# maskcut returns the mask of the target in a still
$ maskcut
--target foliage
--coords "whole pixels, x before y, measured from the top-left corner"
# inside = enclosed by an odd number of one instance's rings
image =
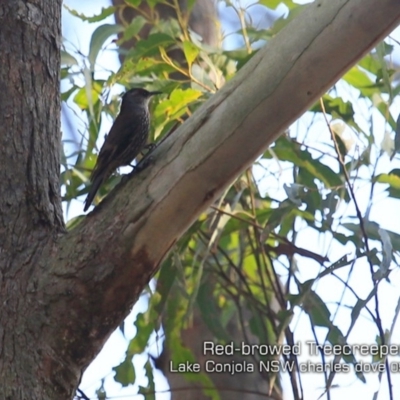
[[[174,247],[155,279],[155,289],[147,289],[148,309],[136,318],[137,334],[129,344],[125,361],[115,368],[115,380],[125,385],[134,383],[136,374],[132,359],[135,354],[148,352],[149,342],[154,332],[165,337],[164,344],[173,363],[196,360],[192,350],[184,345],[183,337],[199,314],[217,343],[229,343],[232,339],[232,325],[244,335],[234,340],[257,344],[295,343],[299,338],[295,329],[300,316],[307,316],[315,343],[343,346],[354,342],[353,331],[361,319],[368,317],[375,330],[377,344],[390,343],[393,328],[382,323],[379,304],[379,289],[387,284],[399,259],[400,235],[385,229],[369,217],[377,205],[377,193],[398,200],[400,195],[400,169],[390,167],[387,161],[394,148],[390,133],[396,129],[393,102],[400,89],[389,60],[394,47],[385,41],[355,66],[296,124],[227,189],[219,201],[203,214]],[[273,10],[280,5],[286,5],[286,15],[276,19],[271,27],[262,29],[252,24],[251,10],[240,8],[229,2],[225,5],[237,13],[242,46],[230,51],[208,47],[188,28],[186,16],[174,2],[178,20],[161,21],[154,11],[155,1],[151,1],[149,10],[125,25],[103,24],[93,32],[87,57],[66,43],[62,53],[63,100],[85,124],[80,139],[64,141],[62,177],[64,200],[68,210],[73,200],[87,194],[89,174],[94,165],[104,122],[115,117],[118,111],[118,88],[136,86],[164,92],[152,104],[152,140],[161,140],[186,119],[244,65],[253,54],[303,8],[290,1],[261,0],[257,6]],[[133,38],[137,44],[129,50],[119,70],[115,72],[101,69],[98,62],[99,56],[110,48],[117,52],[121,45]],[[188,374],[186,379],[199,383],[211,398],[220,398],[207,374]],[[139,388],[150,399],[155,390],[151,356],[145,366],[149,386]],[[90,23],[101,21],[117,9],[110,7],[91,18],[69,9],[78,18]],[[339,292],[333,302],[328,303],[319,287],[325,283],[337,286]],[[353,278],[360,268],[369,276],[369,284],[361,289],[356,286]],[[109,192],[120,178],[114,175],[100,191],[98,201]],[[354,366],[361,360],[354,353],[334,360]],[[293,369],[291,380],[295,397],[302,389]],[[381,131],[388,129],[381,146],[377,140],[375,118]],[[324,372],[326,388],[328,393],[336,373]],[[140,41],[141,29],[150,23],[150,35]],[[347,315],[350,324],[337,325],[339,313]],[[138,8],[138,1],[127,1],[125,7]],[[171,50],[181,50],[181,58],[172,57]],[[271,386],[277,382],[275,374],[268,375]],[[388,365],[388,358],[370,360]],[[257,361],[267,361],[268,357],[256,354]],[[356,373],[359,380],[366,381],[365,373]],[[392,306],[396,317],[399,307]],[[322,361],[327,362],[326,356],[321,354]]]

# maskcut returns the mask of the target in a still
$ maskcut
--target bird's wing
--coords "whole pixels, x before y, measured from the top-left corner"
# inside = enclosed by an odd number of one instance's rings
[[[92,172],[91,179],[92,181],[99,175],[103,174],[105,169],[110,167],[111,171],[119,166],[112,168],[116,161],[117,156],[125,149],[129,142],[133,127],[132,124],[132,118],[121,117],[120,113],[115,120],[114,123],[101,148],[98,156],[96,165]]]
[[[132,111],[129,116],[121,116],[121,114],[118,115],[108,135],[103,147],[107,144],[116,148],[123,150],[130,141],[132,137],[132,134],[135,130],[135,125],[132,121],[137,121],[138,119],[133,111]]]

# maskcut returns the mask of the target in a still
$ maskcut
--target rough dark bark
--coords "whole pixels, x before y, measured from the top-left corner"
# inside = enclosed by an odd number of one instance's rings
[[[154,164],[117,187],[101,205],[70,233],[64,233],[58,187],[59,149],[59,81],[60,1],[37,0],[30,2],[7,0],[0,5],[0,86],[1,90],[0,137],[0,159],[2,163],[0,185],[0,301],[2,306],[0,320],[0,398],[28,400],[67,399],[72,397],[83,370],[100,350],[105,341],[126,315],[174,242],[237,174],[245,168],[293,121],[369,49],[400,23],[400,3],[396,0],[323,0],[314,3],[263,49],[218,93],[154,151]]]
[[[58,359],[56,370],[61,371],[68,385],[67,397],[71,397],[72,391],[78,376],[70,376],[60,360],[57,348],[50,345],[48,334],[53,335],[53,331],[48,329],[52,322],[46,314],[45,308],[50,304],[41,304],[36,287],[39,280],[43,279],[49,267],[50,251],[58,234],[64,231],[59,184],[60,152],[60,130],[59,61],[61,1],[42,1],[26,2],[9,0],[0,4],[0,127],[0,164],[0,280],[1,284],[0,297],[1,308],[0,319],[0,399],[38,399],[59,398],[59,389],[53,380],[51,366],[54,360]]]

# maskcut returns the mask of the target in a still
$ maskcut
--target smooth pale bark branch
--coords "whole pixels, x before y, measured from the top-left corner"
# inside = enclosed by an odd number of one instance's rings
[[[0,18],[6,18],[8,29],[0,28],[0,39],[13,41],[15,55],[2,45],[8,65],[13,65],[8,81],[2,78],[2,94],[4,136],[0,136],[0,155],[10,161],[15,160],[14,171],[4,168],[0,186],[5,200],[0,203],[1,218],[0,266],[2,314],[0,320],[0,398],[42,399],[70,399],[83,371],[100,350],[104,342],[127,314],[173,244],[201,213],[213,202],[238,174],[251,164],[275,139],[369,50],[400,23],[400,0],[325,0],[315,2],[256,54],[238,74],[153,152],[153,164],[121,184],[71,232],[63,234],[60,219],[60,199],[54,188],[57,181],[57,121],[58,99],[59,36],[60,3],[36,0],[35,4],[9,1],[0,6]],[[44,24],[50,15],[55,20]],[[22,179],[29,180],[26,189]],[[22,126],[13,125],[21,119]]]

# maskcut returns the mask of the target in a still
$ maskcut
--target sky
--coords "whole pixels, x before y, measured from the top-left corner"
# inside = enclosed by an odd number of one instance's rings
[[[142,396],[135,396],[138,384],[122,389],[120,384],[114,382],[112,367],[118,365],[124,358],[128,341],[135,336],[134,320],[137,313],[145,310],[147,302],[145,296],[141,297],[124,323],[124,335],[119,329],[112,335],[94,362],[89,366],[84,375],[80,387],[89,397],[96,398],[93,393],[100,386],[102,378],[109,397],[114,399],[131,398],[140,399]],[[342,400],[343,398],[372,399],[372,394],[379,386],[377,373],[366,373],[367,384],[360,382],[353,373],[339,373],[332,394],[331,400]],[[324,300],[334,308],[339,294],[343,294],[342,303],[349,306],[338,307],[334,321],[338,326],[349,327],[351,315],[351,306],[354,302],[354,297],[334,278],[327,277],[317,283],[315,289],[324,295]],[[63,34],[70,46],[76,47],[84,54],[88,54],[90,35],[98,25],[85,23],[63,11]],[[389,198],[382,192],[377,195],[377,206],[372,209],[369,220],[378,222],[384,228],[399,233],[400,220],[399,203]],[[400,293],[400,274],[396,269],[391,275],[391,282],[383,282],[380,287],[381,310],[384,328],[390,328]],[[296,244],[301,247],[324,254],[329,250],[330,260],[339,259],[347,249],[339,246],[328,237],[317,236],[315,232],[305,227]],[[314,340],[307,315],[297,311],[291,327],[295,330],[296,338],[301,343],[302,351],[299,357],[300,362],[312,361],[315,365],[320,363],[320,358],[311,355],[306,342]],[[349,337],[349,343],[357,344],[361,343],[370,344],[375,343],[376,335],[373,322],[366,315],[364,320],[356,325]],[[366,296],[372,288],[368,264],[359,261],[352,274],[350,283],[356,285],[358,294]],[[262,179],[263,170],[255,168],[255,174],[260,178],[260,188],[276,198],[283,199],[286,195],[282,188],[284,183],[290,184],[292,180],[291,174],[282,173],[278,183]],[[303,373],[302,380],[307,400],[316,400],[323,392],[324,383],[322,374],[310,373]],[[69,7],[87,15],[97,14],[101,8],[109,5],[107,0],[90,1],[66,0],[65,2]],[[302,281],[315,278],[321,267],[300,257],[298,261],[299,267],[299,276]],[[119,65],[117,57],[111,46],[99,57],[99,63],[107,69],[117,70]],[[235,29],[234,13],[221,5],[219,12],[225,33]],[[169,398],[167,381],[159,371],[155,371],[157,390],[157,400]],[[66,134],[73,129],[84,135],[84,126],[73,116],[68,123],[64,116],[63,121],[63,129]],[[368,184],[357,188],[357,197],[363,211],[367,207],[370,189]],[[377,116],[374,126],[376,142],[380,143],[387,128],[384,121]],[[383,173],[400,166],[398,158],[391,163],[388,158],[383,158],[378,167]],[[297,132],[305,132],[309,122],[306,118],[298,121],[290,128]],[[82,203],[76,201],[68,212],[67,219],[82,213]],[[321,122],[321,127],[311,132],[317,142],[324,139],[320,135],[329,135]],[[343,95],[356,104],[362,114],[364,105],[358,101],[355,94],[349,94],[343,87]],[[396,398],[400,398],[400,380],[397,374],[393,373],[393,389]],[[289,378],[284,374],[285,399],[292,399]],[[388,399],[387,382],[383,380],[382,389],[378,396],[379,400]],[[400,325],[396,324],[393,333],[393,343],[400,344]],[[138,354],[134,359],[136,368],[146,362],[148,357]],[[237,43],[233,34],[224,43],[225,48],[234,48]],[[149,351],[156,355],[161,347],[156,345],[157,339],[155,336]],[[135,369],[139,374],[137,382],[143,385],[147,384],[143,373],[140,377],[140,368]],[[322,342],[326,334],[326,329],[317,329],[317,336]],[[105,134],[111,126],[112,121],[108,121],[103,128]],[[282,168],[282,165],[271,163],[268,168]],[[354,216],[354,209],[350,207],[344,212]],[[400,357],[391,357],[392,362],[400,362]],[[398,30],[392,35],[399,40],[400,34]],[[113,16],[103,22],[114,23]],[[266,15],[258,14],[261,21]],[[400,112],[400,104],[397,104],[398,112]],[[285,275],[286,271],[278,271]],[[364,361],[370,361],[367,356]]]

